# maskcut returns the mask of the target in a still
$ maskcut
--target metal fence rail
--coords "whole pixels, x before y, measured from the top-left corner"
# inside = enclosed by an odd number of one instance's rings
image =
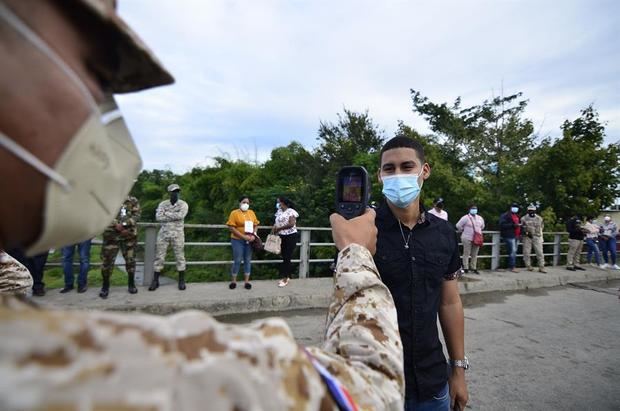
[[[297,227],[300,234],[300,242],[296,245],[300,246],[300,258],[291,261],[299,264],[299,279],[308,278],[310,264],[331,262],[332,259],[317,259],[310,258],[310,252],[312,247],[334,247],[334,242],[311,242],[312,232],[331,231],[329,227]],[[144,283],[149,284],[153,274],[153,263],[155,256],[155,250],[157,231],[160,225],[153,223],[139,223],[140,227],[145,230],[144,250]],[[491,242],[485,242],[482,249],[487,250],[491,246],[490,254],[478,255],[479,259],[491,259],[491,269],[497,269],[500,263],[500,259],[508,255],[499,253],[502,246],[499,231],[483,231],[485,239],[491,238]],[[568,245],[563,239],[567,238],[567,232],[545,232],[545,237],[553,236],[553,241],[544,242],[543,249],[553,247],[553,252],[544,253],[545,257],[552,256],[552,265],[559,265],[561,255],[567,255],[561,252],[563,245]],[[228,230],[227,225],[197,224],[185,224],[186,229]],[[230,247],[230,242],[188,242],[185,246],[212,247]],[[216,261],[187,261],[188,265],[198,266],[205,265],[231,265],[233,260],[218,260]],[[281,263],[281,259],[269,259],[265,260],[253,260],[252,264],[272,264]],[[259,230],[270,230],[272,226],[259,226]],[[174,265],[174,261],[167,261],[165,265]]]
[[[299,279],[308,278],[311,264],[333,262],[332,258],[311,258],[311,249],[315,247],[334,247],[334,242],[312,242],[312,232],[330,232],[332,228],[324,227],[297,227],[301,239],[297,244],[300,249],[300,255],[298,259],[293,259],[292,263],[299,264]],[[149,284],[153,276],[153,265],[155,257],[157,232],[160,227],[160,223],[138,223],[139,227],[144,233],[144,241],[137,244],[144,248],[143,261],[137,261],[137,266],[143,266],[143,284]],[[494,270],[499,268],[501,259],[508,256],[502,253],[502,244],[499,231],[483,231],[485,241],[480,251],[485,254],[478,254],[478,260],[490,260],[490,268]],[[553,237],[553,241],[544,241],[543,245],[544,257],[552,257],[552,265],[559,265],[562,256],[567,254],[561,251],[568,246],[567,232],[545,232],[543,239]],[[184,229],[201,230],[216,230],[228,233],[228,226],[221,224],[186,224]],[[190,241],[185,243],[186,247],[230,247],[230,242],[217,241],[203,242]],[[189,261],[185,264],[192,266],[231,265],[234,261],[228,260]],[[283,261],[279,259],[269,259],[253,260],[251,264],[278,264]],[[258,226],[259,233],[271,230],[271,226]],[[175,261],[166,261],[164,265],[175,265]],[[48,266],[58,266],[62,263],[49,263]],[[102,263],[92,263],[93,266],[100,266]],[[517,257],[522,257],[522,253],[518,253]]]

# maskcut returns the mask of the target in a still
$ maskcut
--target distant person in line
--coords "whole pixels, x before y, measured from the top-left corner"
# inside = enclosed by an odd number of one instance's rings
[[[602,265],[602,261],[599,246],[598,244],[599,232],[600,227],[596,222],[593,217],[588,216],[585,223],[582,227],[585,237],[585,241],[588,248],[587,257],[587,263],[598,268],[602,269],[606,268]],[[592,262],[592,255],[596,263],[595,266]]]
[[[603,266],[605,269],[610,267],[619,271],[620,267],[617,264],[617,242],[618,228],[615,222],[612,221],[611,217],[608,213],[604,218],[603,222],[600,226],[600,242],[602,255],[605,262]]]
[[[444,209],[444,202],[443,198],[440,197],[434,200],[433,207],[428,212],[444,220],[448,221],[448,214]]]
[[[18,248],[5,251],[14,258],[27,269],[32,277],[32,295],[39,297],[45,296],[46,293],[44,280],[44,269],[49,255],[49,251],[45,251],[41,253],[28,257],[24,249],[19,248]]]
[[[544,222],[542,217],[536,213],[536,207],[534,204],[530,204],[527,208],[527,214],[522,217],[521,221],[523,233],[523,257],[525,265],[528,271],[533,271],[530,254],[533,246],[537,260],[539,272],[546,273],[543,249],[543,234]]]
[[[474,235],[475,232],[482,233],[485,227],[485,223],[483,217],[478,214],[478,209],[477,205],[473,204],[469,208],[468,213],[461,217],[457,223],[456,228],[461,234],[461,239],[463,246],[463,251],[462,260],[464,272],[468,274],[470,267],[474,274],[479,274],[477,267],[477,259],[478,253],[481,247],[473,243]]]
[[[519,207],[517,203],[512,203],[508,211],[502,214],[499,219],[500,235],[506,247],[508,255],[508,269],[512,272],[519,272],[516,268],[516,256],[518,244],[518,240],[521,235],[521,227],[520,218],[518,213]]]
[[[571,271],[580,270],[586,270],[579,265],[582,251],[585,234],[582,228],[582,221],[579,215],[575,215],[569,219],[566,224],[569,240],[569,248],[567,254],[567,265],[566,269]]]
[[[76,244],[62,247],[63,268],[64,276],[64,286],[59,293],[66,293],[72,291],[74,288],[73,258],[77,247],[79,257],[79,274],[77,280],[77,293],[83,293],[87,291],[88,273],[90,266],[90,255],[92,239],[87,240]]]
[[[288,285],[292,274],[292,266],[291,262],[293,253],[295,249],[298,238],[298,234],[296,224],[299,215],[290,199],[282,196],[277,198],[276,205],[277,211],[275,215],[275,222],[271,233],[278,234],[281,240],[281,256],[283,260],[279,270],[280,280],[277,287],[284,287]]]
[[[249,290],[253,287],[250,281],[251,270],[252,248],[251,243],[256,239],[259,222],[253,210],[250,210],[250,200],[248,196],[240,196],[238,209],[232,210],[226,223],[231,233],[231,243],[233,254],[233,263],[231,273],[231,280],[229,287],[231,290],[236,288],[237,284],[237,277],[242,259],[244,264],[244,285],[245,289]]]
[[[184,219],[188,212],[188,204],[184,201],[180,199],[180,186],[177,184],[171,184],[167,188],[170,198],[159,203],[156,212],[156,221],[162,223],[161,227],[158,233],[156,247],[156,254],[154,264],[154,275],[148,290],[153,291],[159,287],[159,277],[163,268],[168,247],[170,244],[175,256],[176,266],[178,273],[178,290],[186,290],[185,277],[186,262],[184,254],[185,237],[184,236]]]
[[[27,295],[33,284],[32,276],[26,267],[13,257],[0,248],[0,294],[6,293],[11,294]]]
[[[135,285],[135,272],[136,264],[135,255],[137,243],[137,224],[140,218],[141,210],[137,197],[127,196],[120,208],[115,219],[108,225],[103,234],[103,242],[101,250],[102,265],[101,269],[102,277],[102,286],[99,296],[104,299],[108,297],[110,285],[110,280],[115,264],[116,257],[120,249],[125,261],[125,265],[128,278],[128,292],[135,295],[138,291]]]

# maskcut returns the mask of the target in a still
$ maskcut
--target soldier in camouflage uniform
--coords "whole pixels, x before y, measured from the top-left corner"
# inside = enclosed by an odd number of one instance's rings
[[[373,211],[364,218],[348,221],[336,216],[332,217],[334,240],[340,251],[323,347],[304,350],[296,344],[287,325],[280,319],[261,320],[248,327],[222,325],[203,312],[188,311],[168,317],[96,311],[60,311],[37,308],[13,296],[0,296],[0,409],[9,411],[29,409],[130,410],[319,410],[353,409],[349,396],[361,410],[401,410],[403,405],[403,357],[392,296],[380,280],[372,259],[376,238]],[[5,2],[21,16],[22,25],[40,33],[38,44],[47,42],[63,52],[61,56],[79,69],[72,76],[88,82],[94,100],[101,102],[103,92],[127,92],[169,83],[173,80],[145,46],[116,13],[114,0],[72,0],[70,6],[58,1],[0,0],[0,46],[12,40],[3,6]],[[72,132],[72,123],[81,124],[86,107],[69,98],[77,92],[62,81],[51,60],[40,61],[38,66],[29,65],[32,44],[24,43],[11,48],[11,59],[0,58],[0,70],[8,75],[0,77],[0,84],[10,89],[0,100],[0,130],[24,145],[28,137],[45,136],[47,144],[28,146],[35,156],[63,150]],[[1,246],[29,245],[41,230],[34,219],[20,218],[27,214],[46,216],[40,200],[48,181],[17,161],[0,152],[3,163],[0,182],[27,179],[29,191],[16,191],[21,213],[0,213],[1,233],[5,234],[14,222],[21,223],[10,241],[0,236]],[[56,246],[72,243],[62,229],[67,223],[50,231],[57,235]],[[23,127],[10,133],[2,127],[13,122]],[[43,111],[55,114],[43,121],[36,115]],[[95,233],[86,226],[80,233],[86,238]],[[95,152],[101,160],[112,160],[106,152]],[[114,185],[112,179],[101,178],[102,182]],[[23,84],[29,85],[29,93],[23,93]],[[37,82],[50,76],[56,81]],[[83,201],[72,206],[78,212]],[[17,85],[17,99],[11,87]],[[85,174],[91,169],[80,166]]]
[[[521,218],[521,222],[523,229],[523,257],[525,265],[528,271],[533,271],[530,254],[533,246],[536,255],[540,273],[546,273],[544,266],[543,243],[543,234],[544,222],[542,217],[536,214],[536,207],[534,204],[530,204],[527,208],[527,214]]]
[[[4,297],[0,300],[0,335],[4,336],[0,350],[0,410],[36,409],[211,410],[402,410],[404,385],[402,348],[393,300],[386,286],[382,283],[372,258],[376,242],[373,210],[363,216],[348,221],[339,216],[332,216],[333,236],[340,251],[334,281],[334,291],[328,313],[323,346],[303,348],[297,344],[283,319],[273,318],[257,321],[248,326],[223,325],[202,311],[185,311],[168,317],[96,311],[47,311],[34,308],[12,298]],[[21,386],[28,386],[27,395],[19,395]]]
[[[188,212],[188,204],[184,201],[179,199],[180,186],[176,184],[170,184],[167,189],[170,194],[170,200],[162,201],[158,206],[156,213],[156,221],[162,223],[162,225],[158,233],[156,247],[156,256],[154,264],[154,277],[149,287],[149,291],[155,291],[159,286],[159,276],[164,266],[165,258],[168,246],[170,243],[174,252],[178,274],[178,290],[186,290],[185,279],[185,271],[186,265],[184,253],[184,245],[185,241],[184,232],[184,219]]]
[[[138,292],[135,286],[135,250],[137,243],[137,223],[140,217],[140,206],[138,200],[132,196],[128,196],[121,207],[116,217],[106,229],[103,234],[103,241],[101,254],[102,262],[102,288],[100,294],[100,298],[107,298],[109,293],[110,277],[113,270],[116,257],[120,248],[125,261],[125,265],[128,277],[128,289],[129,293],[134,294]]]
[[[0,250],[0,293],[15,293],[25,295],[27,292],[33,285],[33,280],[27,268],[14,258],[2,250]]]

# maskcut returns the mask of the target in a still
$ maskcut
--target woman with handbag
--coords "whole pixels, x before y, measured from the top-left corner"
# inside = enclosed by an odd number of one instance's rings
[[[476,205],[472,204],[469,209],[469,212],[458,221],[456,225],[457,230],[462,233],[461,238],[463,246],[463,252],[462,259],[464,272],[468,274],[470,266],[474,274],[479,274],[477,267],[477,260],[478,252],[483,243],[483,237],[482,232],[485,226],[484,220],[478,213],[478,209]],[[471,256],[471,263],[469,260]]]
[[[276,205],[277,211],[275,215],[275,222],[272,230],[272,234],[278,234],[281,240],[281,254],[283,261],[280,267],[280,280],[277,287],[283,287],[287,286],[291,278],[292,268],[291,259],[296,246],[298,234],[297,233],[296,222],[299,215],[293,207],[294,206],[290,199],[282,196],[277,198]]]
[[[233,265],[232,265],[230,289],[236,289],[236,281],[242,258],[244,263],[244,278],[245,282],[244,287],[248,290],[252,288],[249,278],[251,273],[252,243],[256,240],[259,221],[254,212],[250,209],[250,199],[246,196],[242,196],[239,200],[239,207],[231,212],[226,224],[231,232],[231,243],[233,254]]]

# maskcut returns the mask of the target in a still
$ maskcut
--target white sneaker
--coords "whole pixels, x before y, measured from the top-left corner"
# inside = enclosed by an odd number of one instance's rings
[[[605,263],[601,265],[600,268],[605,269],[607,269],[609,267],[607,263]]]
[[[619,266],[616,264],[614,264],[613,267],[615,270],[620,270],[620,266]]]
[[[589,263],[590,266],[595,267],[599,267],[600,269],[600,266],[599,266],[594,263]]]
[[[603,265],[598,265],[597,267],[600,269],[604,270],[607,268]]]

